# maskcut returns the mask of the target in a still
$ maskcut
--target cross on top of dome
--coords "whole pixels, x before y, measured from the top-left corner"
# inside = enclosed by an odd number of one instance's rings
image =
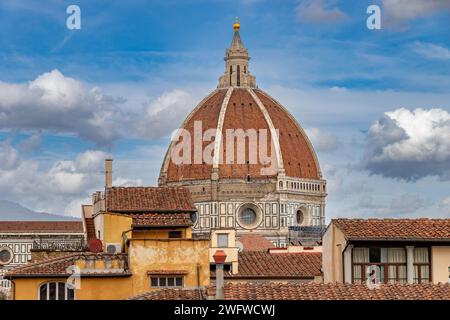
[[[248,51],[244,46],[239,33],[240,25],[237,16],[234,25],[233,23],[234,35],[230,47],[226,51],[224,60],[226,61],[226,67],[225,74],[219,78],[219,88],[236,87],[249,87],[256,88],[256,80],[254,76],[249,73],[248,66],[248,62],[250,59]]]

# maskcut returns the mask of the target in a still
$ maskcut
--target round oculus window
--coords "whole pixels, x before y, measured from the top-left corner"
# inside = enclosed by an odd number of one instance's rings
[[[257,216],[256,212],[252,209],[250,208],[246,208],[241,212],[240,219],[243,224],[248,225],[246,226],[252,225],[256,222]]]
[[[0,265],[5,265],[10,263],[13,259],[13,254],[11,250],[7,247],[3,247],[1,248],[0,249]]]

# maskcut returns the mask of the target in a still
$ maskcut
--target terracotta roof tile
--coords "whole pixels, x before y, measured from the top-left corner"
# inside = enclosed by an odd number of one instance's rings
[[[284,167],[288,176],[300,178],[315,179],[321,179],[320,169],[316,159],[315,152],[307,137],[293,116],[282,106],[261,90],[255,89],[255,93],[264,105],[273,124],[280,134],[279,139]],[[268,134],[267,141],[271,140],[271,135],[268,124],[264,115],[251,95],[245,88],[235,88],[229,99],[223,121],[222,131],[224,138],[227,129],[256,129],[266,129]],[[181,127],[189,132],[194,136],[194,125],[195,121],[201,121],[202,125],[201,129],[203,134],[210,129],[217,129],[221,107],[226,95],[227,89],[219,89],[192,111]],[[172,161],[170,152],[165,158],[161,173],[162,177],[166,176],[167,182],[174,182],[188,180],[210,180],[212,171],[212,165],[208,163],[190,164],[176,164]],[[219,177],[226,179],[246,179],[248,174],[253,179],[265,178],[269,176],[262,173],[263,164],[259,163],[251,164],[219,163]],[[224,159],[227,152],[227,146],[225,142],[221,151]],[[194,139],[191,139],[191,160],[194,156]],[[203,149],[211,142],[203,140]],[[269,157],[271,152],[270,147],[267,151]],[[247,151],[246,159],[250,159]],[[173,147],[176,142],[172,142]]]
[[[286,284],[264,283],[260,284],[241,283],[237,284],[229,284],[225,286],[224,294],[226,300],[332,300],[450,300],[450,284],[441,284],[437,285],[429,284],[418,284],[414,285],[396,284],[387,284],[381,285],[379,289],[370,289],[364,284],[318,284],[314,283]]]
[[[450,240],[450,219],[423,219],[333,219],[332,223],[340,229],[349,240],[374,240],[378,239],[391,240]]]
[[[21,266],[9,270],[6,276],[31,275],[64,275],[69,274],[66,270],[69,266],[74,264],[75,259],[79,254],[71,254],[51,259],[43,260],[33,263],[31,263]]]
[[[244,278],[248,279],[267,278],[314,278],[314,276],[321,274],[322,257],[322,253],[284,253],[252,252],[244,252],[239,253],[238,259],[239,265],[237,274],[232,274],[228,271],[225,275],[226,278]],[[215,277],[214,272],[211,276]]]
[[[199,289],[163,289],[159,290],[153,291],[147,293],[130,298],[130,300],[205,300],[206,293],[203,289],[197,290]]]
[[[370,289],[364,284],[320,284],[309,282],[311,283],[229,283],[225,285],[224,292],[224,298],[227,300],[450,300],[450,284],[383,284],[377,289]],[[206,295],[203,290],[201,297],[198,290],[190,289],[186,290],[176,289],[165,289],[147,293],[130,299],[141,300],[206,300]],[[215,293],[215,288],[211,286],[207,288],[207,293]]]
[[[244,234],[239,237],[239,241],[242,243],[244,252],[245,251],[266,251],[271,248],[275,247],[274,245],[271,241],[264,237],[260,235],[254,234]]]
[[[133,226],[136,227],[187,227],[192,226],[192,222],[190,218],[190,214],[186,213],[145,213],[141,214],[133,214]]]
[[[106,190],[106,210],[112,212],[126,212],[135,211],[139,212],[184,211],[192,211],[196,210],[191,198],[189,190],[182,187],[114,187]]]
[[[66,270],[69,266],[74,265],[76,261],[82,257],[91,256],[98,257],[102,257],[106,256],[110,257],[115,255],[104,253],[96,253],[78,252],[55,258],[43,260],[17,267],[9,270],[5,276],[6,277],[18,278],[22,277],[39,276],[69,276],[71,273]],[[127,265],[125,269],[128,269]]]
[[[83,226],[81,221],[0,221],[0,233],[83,233]]]

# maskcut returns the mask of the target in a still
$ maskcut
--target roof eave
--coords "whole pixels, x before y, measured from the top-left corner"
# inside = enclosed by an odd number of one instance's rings
[[[150,229],[159,228],[157,229],[166,228],[188,228],[192,226],[192,225],[183,224],[179,224],[161,225],[139,225],[133,224],[130,226],[134,229]]]
[[[5,275],[4,278],[7,279],[28,278],[67,278],[71,276],[73,274],[15,274],[11,275]],[[128,277],[132,275],[132,273],[130,272],[125,272],[123,273],[116,273],[118,274],[107,273],[85,274],[81,274],[81,278],[93,278],[100,277],[98,278],[109,277]]]
[[[377,241],[408,242],[441,242],[445,243],[446,242],[450,243],[450,238],[439,238],[435,239],[431,238],[381,238],[383,237],[377,238],[356,238],[350,237],[352,238],[345,238],[349,241],[371,241],[369,242],[375,241],[373,242]]]

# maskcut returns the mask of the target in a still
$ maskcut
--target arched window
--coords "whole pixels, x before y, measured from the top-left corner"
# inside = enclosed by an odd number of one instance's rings
[[[237,69],[237,86],[240,86],[240,67],[238,64]]]
[[[68,287],[65,282],[48,282],[43,284],[39,288],[39,300],[75,300],[75,294],[74,289]]]
[[[232,67],[230,64],[230,70],[229,74],[230,74],[229,78],[230,86],[232,85]]]
[[[303,223],[304,219],[304,215],[301,209],[299,209],[298,211],[297,209],[296,216],[297,224],[300,225]]]
[[[279,183],[279,188],[282,189],[283,187],[283,183],[281,180]]]

